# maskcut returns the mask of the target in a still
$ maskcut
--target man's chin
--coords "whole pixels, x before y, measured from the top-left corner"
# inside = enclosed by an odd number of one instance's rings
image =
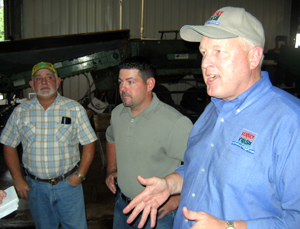
[[[126,107],[131,107],[132,105],[132,103],[130,103],[123,101],[123,105]]]
[[[56,91],[50,91],[48,92],[40,92],[36,94],[43,97],[46,97],[52,95],[56,93]]]

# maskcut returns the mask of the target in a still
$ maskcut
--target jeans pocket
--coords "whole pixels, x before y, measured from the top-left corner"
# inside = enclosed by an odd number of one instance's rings
[[[80,186],[81,183],[77,185],[75,185],[71,184],[68,180],[69,180],[69,178],[65,181],[69,186],[73,187],[77,187]]]
[[[26,181],[30,188],[31,189],[27,190],[28,193],[32,192],[34,190],[37,183],[37,181],[33,179],[29,178],[31,177],[26,176]]]

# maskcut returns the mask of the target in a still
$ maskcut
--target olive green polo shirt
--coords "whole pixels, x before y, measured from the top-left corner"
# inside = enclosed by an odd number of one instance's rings
[[[182,162],[187,145],[188,137],[193,125],[189,119],[172,107],[160,101],[153,92],[153,99],[147,108],[137,116],[133,116],[130,107],[125,107],[122,103],[112,110],[111,123],[106,132],[106,136],[108,143],[116,145],[118,180],[119,187],[128,198],[133,198],[145,188],[138,182],[136,176],[140,175],[145,178],[156,176],[161,178],[173,172]]]

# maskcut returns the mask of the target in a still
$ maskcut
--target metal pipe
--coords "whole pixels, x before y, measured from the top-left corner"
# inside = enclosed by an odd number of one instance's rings
[[[120,0],[120,31],[122,28],[122,6],[123,0]]]
[[[141,20],[141,27],[140,31],[141,35],[141,39],[143,39],[143,34],[144,30],[143,26],[145,25],[143,25],[144,19],[144,0],[142,0],[142,5]]]

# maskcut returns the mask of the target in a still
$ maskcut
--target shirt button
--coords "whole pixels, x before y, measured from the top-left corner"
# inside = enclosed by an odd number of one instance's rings
[[[204,168],[200,171],[205,172],[205,169]]]
[[[211,147],[214,147],[214,145],[215,144],[211,143]]]
[[[188,222],[188,219],[185,219],[185,222]]]
[[[132,119],[131,122],[134,122],[134,119]]]
[[[239,113],[240,111],[240,109],[237,109],[236,112]]]
[[[224,122],[224,119],[222,117],[220,121],[223,122]]]
[[[195,197],[195,193],[194,194],[193,192],[192,197]]]

